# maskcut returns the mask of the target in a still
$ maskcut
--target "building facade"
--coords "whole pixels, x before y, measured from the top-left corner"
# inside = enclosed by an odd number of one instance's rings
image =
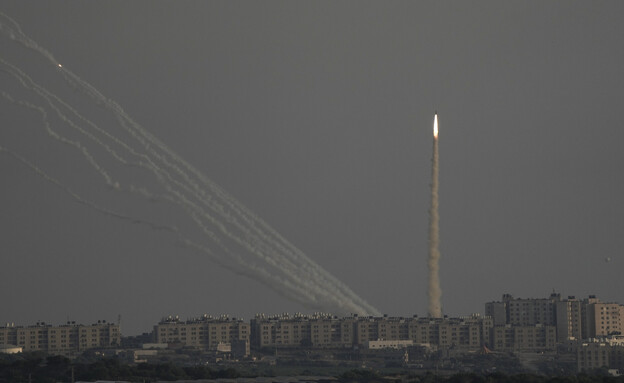
[[[121,335],[119,325],[101,321],[97,323],[89,325],[76,324],[72,322],[59,326],[53,326],[40,322],[33,326],[16,326],[9,324],[4,327],[0,327],[0,345],[14,345],[22,348],[24,352],[35,351],[41,351],[55,355],[71,356],[89,349],[115,347],[120,345]]]
[[[457,318],[439,318],[367,317],[354,316],[341,318],[323,314],[316,314],[309,316],[297,314],[293,316],[285,315],[271,317],[257,316],[251,322],[251,342],[254,347],[290,348],[304,346],[319,348],[351,348],[355,346],[364,346],[376,341],[409,341],[414,344],[425,344],[445,348],[455,347],[477,350],[490,339],[490,329],[493,325],[492,318],[476,315]]]
[[[556,313],[557,335],[557,342],[564,342],[570,340],[578,340],[582,339],[582,302],[573,296],[569,296],[567,299],[556,302]]]
[[[491,339],[490,348],[499,351],[542,351],[555,350],[557,342],[556,331],[556,327],[546,325],[539,324],[532,326],[516,326],[510,325],[496,326],[491,329]]]
[[[624,370],[624,339],[620,338],[610,338],[599,341],[584,342],[579,344],[577,350],[577,364],[579,372],[588,370],[606,368],[611,369]]]
[[[611,335],[621,335],[623,331],[624,307],[617,303],[610,303],[602,302],[594,296],[590,296],[587,300],[583,302],[582,312],[585,323],[584,327],[585,331],[584,338],[590,338],[603,337]]]
[[[533,326],[539,324],[556,326],[556,302],[560,301],[560,294],[553,293],[549,298],[527,299],[515,298],[509,294],[503,294],[502,301],[496,302],[489,302],[485,304],[485,308],[486,316],[491,316],[496,326],[509,324],[513,326]]]
[[[234,318],[231,319],[226,316],[215,318],[205,315],[203,317],[182,321],[177,317],[171,317],[163,318],[158,324],[154,326],[154,331],[156,342],[175,346],[195,348],[208,351],[218,351],[221,346],[229,346],[233,349],[244,349],[243,356],[249,355],[250,329],[249,324],[241,320]]]
[[[616,303],[606,303],[591,295],[582,301],[572,296],[562,300],[560,294],[553,293],[549,298],[539,299],[517,299],[508,294],[504,294],[502,301],[485,303],[485,314],[491,316],[496,327],[501,326],[516,326],[530,328],[538,325],[555,327],[557,342],[573,341],[622,334],[624,330],[624,306]],[[500,329],[495,333],[498,337],[496,342],[501,345],[506,343],[502,338],[502,333],[512,331]]]
[[[300,314],[291,315],[287,314],[272,316],[257,315],[250,323],[251,329],[251,342],[253,346],[258,348],[267,347],[277,347],[288,348],[304,346],[308,347],[325,348],[338,347],[347,343],[351,344],[356,337],[355,329],[352,321],[343,321],[331,315],[318,313],[309,316]]]

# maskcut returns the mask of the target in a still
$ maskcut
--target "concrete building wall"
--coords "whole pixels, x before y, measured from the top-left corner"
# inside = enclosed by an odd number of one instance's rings
[[[515,298],[509,294],[504,294],[501,302],[489,302],[485,304],[485,308],[486,316],[492,317],[495,326],[510,324],[516,326],[532,326],[537,324],[550,325],[556,326],[556,312],[555,303],[561,299],[559,294],[553,293],[549,298],[525,299]]]
[[[491,330],[494,326],[494,320],[492,317],[486,316],[482,318],[481,319],[480,323],[481,327],[481,343],[484,345],[490,345],[492,341],[491,338]]]
[[[600,303],[600,301],[595,295],[590,295],[588,298],[583,300],[581,305],[582,327],[582,339],[595,338],[595,328],[596,324],[595,322],[594,303]]]
[[[495,326],[500,326],[504,316],[507,324],[514,326],[533,326],[538,324],[556,326],[557,336],[557,341],[560,342],[601,337],[624,332],[624,306],[614,303],[601,302],[596,296],[592,295],[581,301],[572,296],[562,300],[559,294],[552,293],[549,298],[537,299],[518,299],[508,294],[503,295],[502,302],[489,302],[485,304],[486,313],[493,318]]]
[[[601,302],[592,304],[591,305],[590,315],[593,315],[591,322],[594,326],[590,328],[590,337],[596,337],[607,336],[616,333],[621,334],[623,329],[622,326],[621,306],[616,303],[605,303]]]
[[[17,345],[17,333],[15,330],[15,326],[8,323],[6,327],[0,327],[0,345]]]
[[[49,352],[55,354],[64,355],[72,352],[72,350],[78,350],[78,332],[76,328],[72,326],[65,326],[63,327],[56,327],[48,329],[48,342]]]
[[[369,341],[378,339],[378,329],[376,324],[373,319],[366,319],[357,321],[355,325],[356,343],[361,345],[365,344]]]
[[[582,321],[581,302],[573,297],[568,297],[568,299],[556,302],[557,342],[564,342],[568,340],[578,340],[582,339]]]
[[[309,316],[297,315],[293,317],[287,315],[271,317],[257,317],[251,320],[251,342],[254,347],[314,347],[321,348],[351,346],[357,338],[355,325],[357,321],[351,318],[340,319],[327,315],[317,315]]]
[[[499,302],[489,302],[485,305],[486,313],[493,317],[495,326],[500,326],[504,316],[502,312],[504,307],[506,319],[505,324],[516,326],[534,326],[538,324],[549,326],[556,326],[557,342],[595,338],[624,333],[624,306],[619,304],[602,302],[596,296],[592,295],[582,301],[571,296],[566,299],[561,299],[560,295],[553,293],[549,298],[539,299],[517,299],[508,294],[503,295],[503,300]]]
[[[498,351],[538,351],[555,350],[557,341],[556,336],[556,327],[538,324],[533,326],[516,326],[510,325],[500,326],[496,326],[491,329],[491,348]]]
[[[311,340],[312,347],[323,348],[335,346],[332,343],[332,326],[331,319],[314,319],[310,321]]]
[[[303,345],[318,348],[350,348],[356,346],[364,346],[373,341],[410,341],[416,344],[429,344],[444,347],[458,347],[478,350],[489,338],[489,330],[492,326],[492,318],[476,316],[457,318],[438,318],[360,317],[355,316],[344,318],[326,317],[294,318],[286,317],[256,318],[251,321],[253,347],[297,347]]]
[[[494,350],[512,350],[514,343],[514,333],[511,325],[507,325],[503,326],[496,326],[491,329],[491,342],[490,347]]]
[[[69,356],[93,348],[105,348],[115,346],[120,344],[121,336],[118,325],[104,322],[91,325],[70,324],[59,326],[52,326],[41,323],[34,326],[20,327],[11,326],[0,328],[0,345],[3,342],[15,342],[3,344],[13,344],[17,346],[22,347],[25,352],[34,351],[42,351],[51,354]]]
[[[520,326],[530,326],[538,324],[555,325],[555,315],[554,302],[549,299],[516,299],[508,301],[509,320],[509,324]]]
[[[296,347],[301,345],[304,338],[309,338],[310,330],[310,323],[306,321],[281,321],[276,323],[274,327],[275,337],[275,342],[277,346],[292,347]]]
[[[274,328],[276,324],[276,321],[263,320],[257,319],[252,319],[251,324],[251,342],[254,347],[262,348],[272,346],[276,344],[276,341],[274,333]]]
[[[340,323],[340,344],[345,345],[353,345],[355,341],[356,337],[355,324],[355,319],[349,318],[344,318]]]
[[[610,368],[610,354],[611,346],[604,343],[582,343],[577,350],[577,363],[578,371],[597,369],[605,367]]]
[[[250,325],[242,321],[233,319],[221,318],[217,319],[206,317],[185,321],[170,317],[163,320],[153,327],[156,339],[156,343],[176,344],[185,347],[189,347],[212,351],[216,351],[220,345],[226,344],[230,344],[241,341],[250,342]]]
[[[508,323],[507,313],[506,306],[505,302],[489,302],[485,304],[485,315],[491,317],[493,320],[494,325],[504,325]]]
[[[624,371],[624,345],[611,345],[609,352],[609,368],[614,369],[619,369],[620,371]]]
[[[556,347],[556,328],[552,326],[534,325],[536,326],[528,326],[514,327],[514,349],[519,350],[554,350]]]

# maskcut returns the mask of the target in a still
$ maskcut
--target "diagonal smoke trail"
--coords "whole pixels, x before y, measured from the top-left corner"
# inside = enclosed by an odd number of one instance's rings
[[[357,295],[348,287],[317,264],[234,198],[176,154],[135,121],[114,101],[101,94],[98,90],[58,63],[52,54],[25,35],[15,21],[0,12],[0,32],[39,55],[54,66],[69,86],[113,116],[117,123],[114,127],[103,124],[99,126],[81,110],[37,83],[21,69],[0,57],[0,69],[12,76],[27,91],[36,97],[37,101],[19,101],[3,90],[2,95],[5,100],[41,114],[46,136],[76,151],[114,192],[127,192],[144,200],[163,202],[179,209],[187,219],[176,233],[182,243],[206,255],[216,263],[238,274],[254,278],[277,292],[310,308],[331,311],[338,314],[351,313],[379,315],[378,311]],[[113,214],[116,210],[100,207],[80,197],[60,182],[37,170],[39,175],[63,188],[76,199],[104,213],[120,218],[127,217],[122,214]],[[149,177],[150,184],[141,184],[141,179],[136,180],[139,184],[124,184],[125,171],[119,172],[120,168],[141,170],[141,177]],[[119,130],[123,137],[113,132],[113,128]]]
[[[428,294],[429,302],[428,311],[430,317],[437,318],[442,318],[441,292],[439,276],[439,261],[440,257],[439,244],[439,224],[438,201],[438,189],[439,185],[438,174],[439,170],[438,151],[438,122],[436,113],[434,120],[434,128],[432,166],[431,197],[431,204],[429,212],[429,256],[428,260],[429,276]]]
[[[0,146],[0,152],[6,152],[12,157],[20,162],[46,181],[51,183],[62,190],[73,198],[77,202],[91,208],[100,213],[119,219],[125,220],[137,224],[143,224],[148,226],[155,230],[164,230],[172,232],[177,232],[177,228],[148,221],[135,217],[126,215],[100,206],[93,202],[85,199],[67,187],[57,180],[50,176],[37,166],[20,155],[4,147]]]

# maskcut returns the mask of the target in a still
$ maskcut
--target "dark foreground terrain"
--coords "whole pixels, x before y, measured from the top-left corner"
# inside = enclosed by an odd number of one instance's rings
[[[594,382],[624,383],[624,376],[615,377],[608,374],[607,370],[598,370],[583,374],[553,376],[523,373],[475,373],[469,372],[455,373],[428,371],[394,370],[351,369],[340,372],[331,373],[309,369],[304,371],[306,376],[284,378],[288,371],[273,367],[260,371],[252,372],[244,368],[217,368],[204,365],[188,366],[181,366],[172,362],[132,364],[125,363],[116,358],[103,358],[95,360],[72,360],[59,356],[46,356],[36,352],[0,357],[0,383],[28,382],[37,383],[113,381],[138,382],[188,381],[244,382],[248,383],[256,381],[266,383],[274,381],[279,382],[292,381],[325,383],[329,382],[384,382],[427,383],[431,382],[464,383],[586,383]]]

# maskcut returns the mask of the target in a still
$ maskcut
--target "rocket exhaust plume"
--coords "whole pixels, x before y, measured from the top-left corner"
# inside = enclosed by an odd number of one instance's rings
[[[429,212],[429,252],[428,265],[429,273],[428,296],[429,301],[428,306],[429,316],[433,318],[442,318],[441,292],[439,274],[439,260],[440,256],[439,245],[439,224],[438,201],[438,188],[439,184],[438,177],[439,166],[438,155],[438,118],[436,113],[434,118],[433,133],[432,177],[431,184],[431,204]]]

